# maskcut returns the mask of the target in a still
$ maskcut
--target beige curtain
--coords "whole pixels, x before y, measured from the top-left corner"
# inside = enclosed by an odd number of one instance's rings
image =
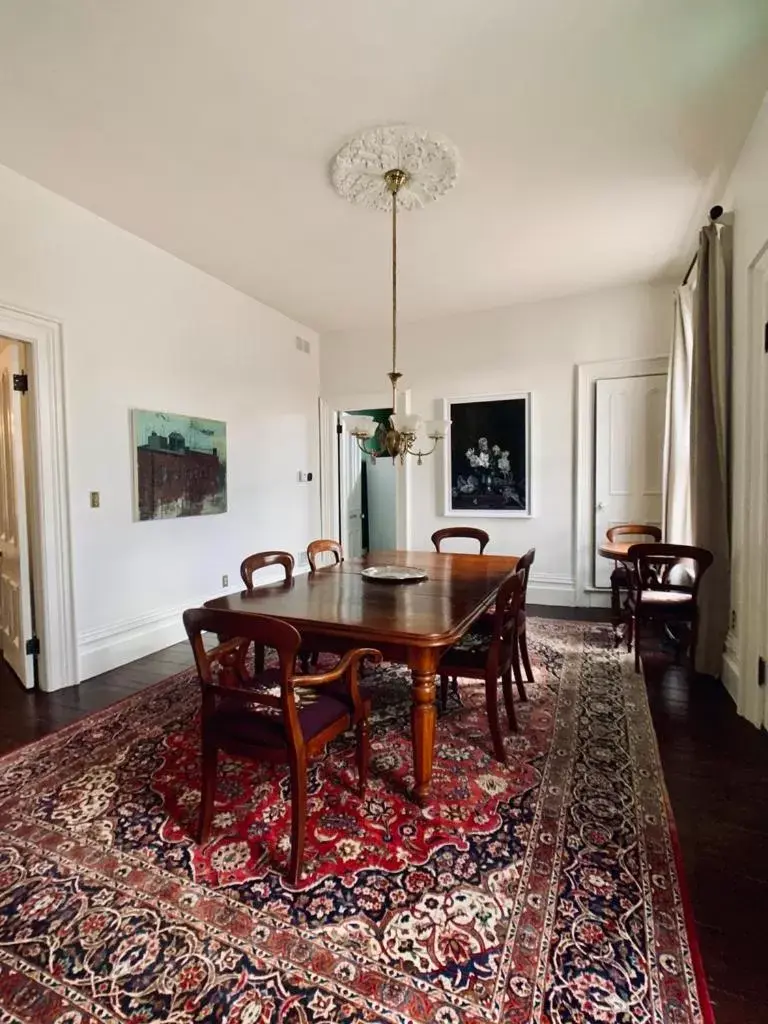
[[[698,279],[693,302],[693,354],[691,372],[691,419],[690,446],[691,524],[693,543],[713,551],[714,562],[704,579],[700,593],[700,627],[696,670],[720,676],[724,644],[729,625],[730,595],[729,482],[729,412],[731,345],[731,297],[732,227],[728,224],[711,224],[702,229],[697,265]]]
[[[692,544],[691,501],[691,392],[692,383],[694,283],[681,285],[675,295],[674,323],[668,375],[663,474],[663,536],[668,543]]]

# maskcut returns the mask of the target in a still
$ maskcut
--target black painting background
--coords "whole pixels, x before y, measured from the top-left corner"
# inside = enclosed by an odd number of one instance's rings
[[[528,482],[526,478],[526,452],[527,448],[526,429],[526,398],[522,398],[455,403],[450,404],[449,417],[451,421],[451,489],[455,487],[459,476],[467,477],[471,473],[478,473],[471,469],[465,454],[470,446],[477,450],[479,437],[486,437],[490,447],[497,444],[503,450],[509,450],[510,469],[518,485],[524,482],[521,493],[524,509],[528,504]],[[459,494],[451,497],[451,508],[456,509],[475,509],[479,507],[471,495]],[[516,505],[504,505],[502,501],[493,502],[493,507],[520,510]]]

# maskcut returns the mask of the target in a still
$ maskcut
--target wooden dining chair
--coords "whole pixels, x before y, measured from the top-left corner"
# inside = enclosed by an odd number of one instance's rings
[[[480,554],[483,554],[485,549],[489,542],[490,538],[488,533],[481,529],[473,527],[464,527],[458,526],[441,529],[432,534],[431,540],[437,552],[441,553],[441,545],[443,541],[453,538],[460,539],[469,539],[478,541],[480,548]]]
[[[440,664],[440,687],[442,708],[446,708],[449,683],[451,679],[467,678],[484,680],[486,707],[495,759],[503,763],[507,763],[498,715],[498,683],[500,678],[509,728],[516,732],[517,726],[512,690],[513,652],[523,592],[524,574],[516,571],[507,577],[498,589],[490,631],[470,632],[446,652]]]
[[[367,726],[370,704],[361,693],[358,682],[358,666],[363,656],[377,662],[382,659],[379,651],[361,648],[349,651],[331,671],[315,675],[294,675],[294,667],[301,640],[299,632],[287,622],[265,616],[202,608],[185,611],[183,620],[192,648],[202,691],[202,788],[197,841],[204,845],[210,834],[214,806],[218,752],[276,763],[288,763],[290,774],[291,816],[291,849],[288,878],[296,886],[301,873],[307,816],[307,763],[319,755],[330,741],[354,726],[358,737],[356,754],[360,794],[364,793],[368,773],[369,745]],[[279,666],[259,672],[251,672],[248,655],[251,644],[275,649]],[[205,631],[219,635],[219,644],[206,652],[202,635]]]
[[[340,564],[343,560],[343,552],[342,545],[337,541],[330,539],[318,539],[310,543],[307,548],[307,557],[311,573],[315,573],[318,569],[318,556],[324,553],[330,553],[333,560],[333,564]]]
[[[713,555],[709,550],[694,546],[658,543],[632,545],[627,553],[632,563],[628,600],[626,606],[628,651],[634,646],[636,671],[640,672],[640,634],[643,624],[656,621],[668,625],[681,625],[688,628],[688,657],[691,673],[695,673],[695,659],[699,624],[698,595],[701,579],[713,562]]]
[[[610,577],[611,587],[611,598],[612,620],[614,627],[617,631],[616,636],[617,646],[621,639],[621,634],[618,630],[623,620],[623,616],[621,604],[621,591],[629,591],[629,575],[626,563],[616,560]],[[606,539],[612,543],[623,538],[634,538],[638,544],[648,539],[654,542],[661,542],[662,532],[659,527],[648,524],[638,524],[628,523],[615,525],[606,530]]]
[[[293,557],[289,552],[279,551],[267,551],[251,554],[242,561],[240,568],[240,574],[247,591],[253,591],[253,575],[260,570],[275,565],[283,566],[286,581],[290,581],[293,577],[295,562]]]

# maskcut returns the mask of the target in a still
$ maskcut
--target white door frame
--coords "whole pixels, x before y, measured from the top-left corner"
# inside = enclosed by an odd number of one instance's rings
[[[33,390],[34,414],[35,501],[37,506],[39,556],[35,559],[34,576],[36,631],[42,643],[38,667],[40,689],[48,692],[79,683],[72,578],[64,386],[62,328],[59,322],[36,314],[0,304],[0,335],[29,345],[31,364],[28,369]]]
[[[768,614],[768,555],[765,544],[765,531],[768,527],[768,510],[764,507],[768,494],[768,438],[764,435],[768,425],[768,358],[764,349],[764,311],[763,291],[768,280],[768,241],[749,265],[747,273],[748,320],[747,331],[747,375],[743,415],[747,425],[744,455],[744,486],[742,510],[734,505],[734,511],[742,514],[742,543],[739,551],[737,525],[733,522],[732,574],[732,606],[738,609],[736,628],[727,636],[723,672],[724,681],[741,714],[758,727],[768,725],[768,694],[757,685],[758,658],[768,656],[764,625]]]
[[[387,408],[391,406],[391,392],[382,391],[373,393],[338,393],[325,396],[320,400],[321,416],[320,430],[321,470],[320,492],[321,496],[321,523],[324,531],[327,524],[336,530],[331,536],[338,538],[340,528],[338,510],[333,511],[331,500],[338,501],[338,462],[335,454],[337,441],[333,412],[340,411]],[[410,481],[412,459],[407,458],[404,466],[399,466],[396,490],[396,536],[398,549],[409,549],[411,540]],[[410,413],[411,397],[410,389],[398,393],[398,414]]]
[[[602,379],[668,373],[669,355],[659,355],[651,357],[623,359],[580,364],[576,366],[577,386],[577,400],[576,481],[573,547],[574,551],[577,605],[610,606],[610,591],[595,588],[592,582],[592,567],[594,559],[594,534],[593,513],[594,509],[595,433],[595,403],[596,381]]]

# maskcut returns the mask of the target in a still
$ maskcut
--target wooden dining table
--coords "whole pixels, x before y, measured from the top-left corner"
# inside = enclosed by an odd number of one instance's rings
[[[420,804],[427,800],[431,782],[436,721],[435,678],[442,656],[468,629],[493,603],[500,584],[516,568],[517,557],[408,551],[379,551],[364,557],[348,559],[308,575],[296,575],[290,580],[206,601],[206,607],[251,614],[266,614],[286,621],[298,628],[306,648],[341,653],[355,647],[379,648],[385,659],[409,665],[412,681],[411,729],[413,750],[414,797]],[[412,566],[424,570],[428,579],[416,583],[398,584],[370,581],[361,575],[363,568],[376,565]]]

